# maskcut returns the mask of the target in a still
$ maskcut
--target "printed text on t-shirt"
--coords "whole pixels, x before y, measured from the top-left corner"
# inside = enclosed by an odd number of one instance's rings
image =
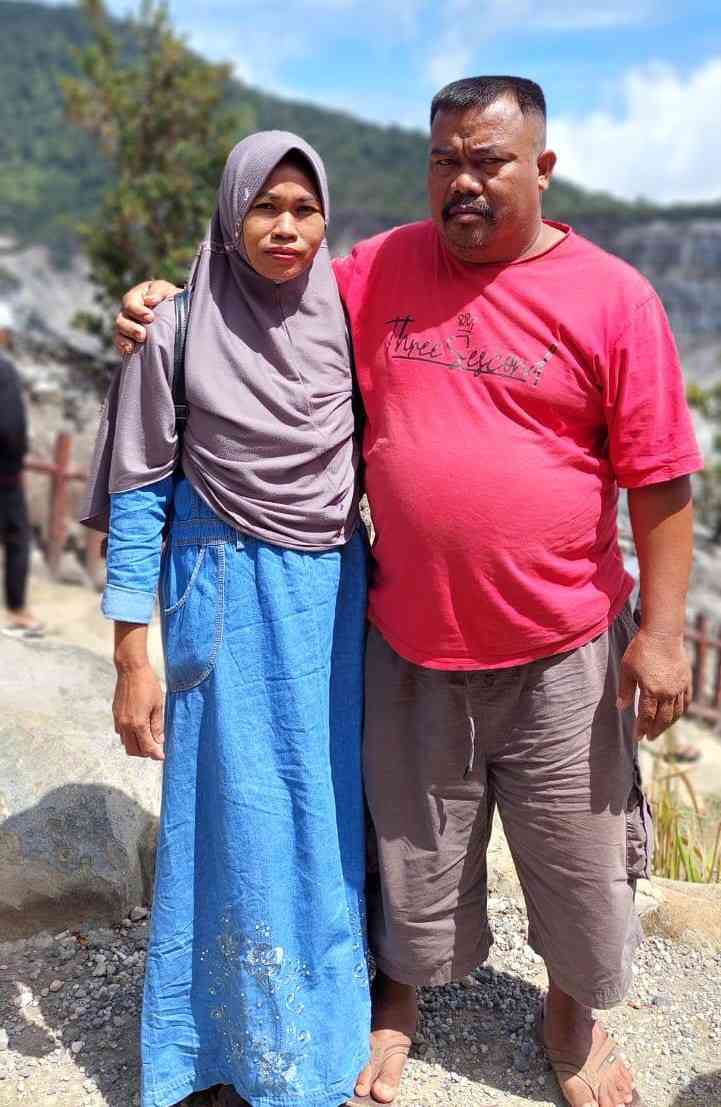
[[[386,321],[386,325],[392,327],[386,345],[389,355],[395,360],[413,361],[471,373],[476,377],[485,374],[515,379],[537,386],[542,380],[545,368],[558,349],[557,344],[551,344],[541,359],[532,362],[510,351],[493,351],[473,343],[473,332],[475,321],[469,312],[459,314],[457,321],[458,332],[452,337],[445,337],[439,341],[417,338],[410,333],[414,318],[410,315],[396,317]]]

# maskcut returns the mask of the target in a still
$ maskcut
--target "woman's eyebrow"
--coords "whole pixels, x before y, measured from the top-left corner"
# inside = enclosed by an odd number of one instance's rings
[[[277,200],[281,198],[272,190],[264,190],[257,194],[253,203],[263,199]],[[294,202],[311,202],[317,205],[320,205],[319,198],[308,192],[294,198]]]

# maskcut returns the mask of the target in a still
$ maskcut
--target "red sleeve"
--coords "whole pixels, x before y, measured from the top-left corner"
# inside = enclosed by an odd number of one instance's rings
[[[698,447],[686,398],[682,369],[673,335],[664,309],[657,295],[652,293],[634,309],[630,320],[621,332],[611,351],[604,386],[610,457],[620,487],[633,488],[664,482],[703,469],[703,459]]]
[[[332,265],[341,297],[346,302],[348,293],[352,278],[355,261],[353,254],[341,258],[333,259]]]

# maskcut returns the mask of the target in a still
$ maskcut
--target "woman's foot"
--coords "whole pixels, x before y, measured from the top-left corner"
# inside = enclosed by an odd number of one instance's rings
[[[372,1007],[371,1060],[359,1076],[356,1086],[356,1094],[361,1097],[370,1095],[372,1101],[383,1104],[390,1104],[395,1100],[417,1023],[417,1000],[415,987],[398,983],[378,971],[374,981],[372,993]]]

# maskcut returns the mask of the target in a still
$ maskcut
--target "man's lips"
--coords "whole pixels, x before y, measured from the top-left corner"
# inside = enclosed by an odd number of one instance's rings
[[[447,210],[446,218],[461,218],[465,217],[471,219],[477,219],[482,218],[487,219],[489,215],[488,209],[480,208],[469,205],[454,205]]]

